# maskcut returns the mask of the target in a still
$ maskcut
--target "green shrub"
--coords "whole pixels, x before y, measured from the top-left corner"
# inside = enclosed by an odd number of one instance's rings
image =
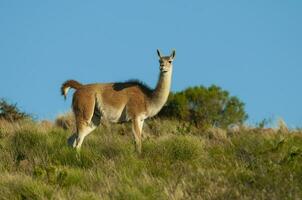
[[[30,115],[24,112],[20,111],[20,110],[17,106],[17,104],[11,104],[6,101],[7,100],[1,99],[0,100],[0,119],[4,119],[11,122],[17,121],[19,120],[30,119],[31,117]]]
[[[180,92],[172,93],[170,94],[166,107],[165,105],[159,114],[160,117],[164,117],[192,122],[199,127],[219,127],[224,128],[231,124],[241,124],[247,119],[247,115],[244,110],[244,104],[236,97],[228,95],[230,93],[224,90],[217,86],[213,85],[207,88],[202,86],[192,87]]]

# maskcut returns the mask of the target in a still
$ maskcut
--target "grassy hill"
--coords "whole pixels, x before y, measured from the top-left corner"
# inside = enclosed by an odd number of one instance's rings
[[[25,121],[11,124],[5,121],[0,121],[0,199],[118,199],[261,199],[302,199],[302,132],[283,129],[276,130],[241,128],[239,132],[230,133],[224,130],[212,128],[206,131],[202,131],[190,125],[175,121],[153,119],[146,122],[144,129],[145,135],[142,155],[137,155],[134,150],[134,145],[130,124],[118,125],[110,125],[98,129],[86,138],[79,154],[65,144],[72,131],[63,129],[49,122],[39,122]]]

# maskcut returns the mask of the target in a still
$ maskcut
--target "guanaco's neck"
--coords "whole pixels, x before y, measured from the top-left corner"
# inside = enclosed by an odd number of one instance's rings
[[[151,102],[150,100],[151,108],[151,114],[152,116],[158,113],[162,107],[163,107],[167,100],[169,95],[171,83],[172,73],[172,69],[167,72],[163,73],[164,72],[160,72],[159,79],[151,97]]]

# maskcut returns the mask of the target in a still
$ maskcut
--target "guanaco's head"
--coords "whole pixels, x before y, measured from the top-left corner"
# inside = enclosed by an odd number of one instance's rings
[[[159,49],[157,49],[157,53],[159,57],[160,69],[161,73],[165,73],[171,71],[172,71],[172,63],[175,57],[175,50],[173,50],[170,56],[162,56],[162,55]]]

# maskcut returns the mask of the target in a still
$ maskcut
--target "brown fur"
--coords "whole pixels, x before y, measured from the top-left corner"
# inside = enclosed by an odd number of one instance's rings
[[[82,87],[83,85],[80,83],[74,80],[68,80],[64,82],[61,87],[61,94],[65,96],[64,97],[66,100],[66,96],[67,94],[66,89],[70,87],[71,88],[76,89],[76,90]]]
[[[156,88],[153,90],[141,82],[134,80],[116,83],[100,83],[83,85],[75,80],[69,80],[64,83],[61,88],[62,95],[66,96],[69,88],[72,88],[76,90],[73,96],[72,106],[76,121],[77,132],[68,140],[73,147],[80,148],[84,138],[99,125],[102,121],[115,122],[123,122],[132,120],[132,127],[135,138],[137,151],[141,153],[141,139],[143,122],[146,118],[151,117],[158,113],[168,98],[172,73],[172,64],[175,54],[175,50],[170,56],[162,57],[158,51],[160,59],[160,76]]]

